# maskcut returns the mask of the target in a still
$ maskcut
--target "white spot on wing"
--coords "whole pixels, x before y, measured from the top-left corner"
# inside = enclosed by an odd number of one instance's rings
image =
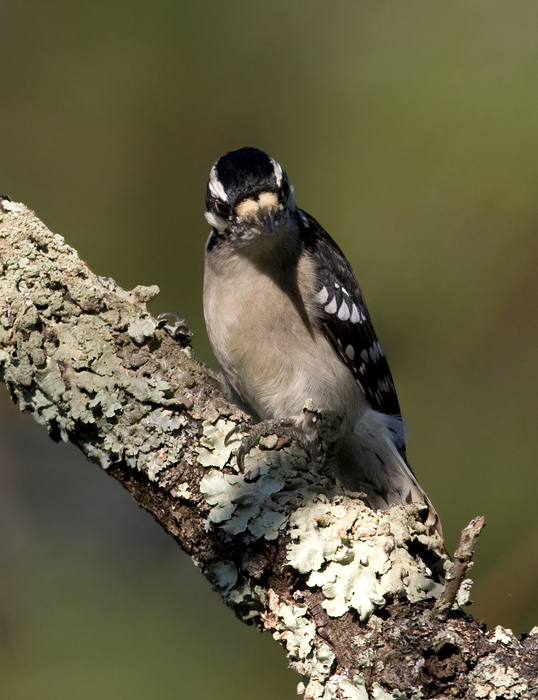
[[[209,188],[212,194],[217,198],[223,201],[228,201],[228,197],[226,193],[222,184],[218,178],[216,167],[216,165],[214,165],[211,170],[209,184]]]
[[[355,351],[352,345],[347,345],[346,350],[345,348],[345,353],[350,360],[353,361],[355,356]]]
[[[369,350],[369,354],[370,358],[374,361],[376,361],[382,357],[383,357],[383,352],[380,345],[378,341],[375,341]]]
[[[367,362],[369,359],[368,351],[365,349],[363,349],[360,354],[361,359],[365,362]]]
[[[330,303],[326,306],[325,307],[325,311],[332,314],[336,313],[337,309],[337,305],[336,298],[333,298]]]
[[[345,302],[346,301],[343,301],[338,312],[338,318],[344,321],[348,320],[350,317],[350,313],[349,308]]]
[[[357,323],[361,322],[361,316],[355,304],[353,304],[352,308],[351,317],[350,319],[352,323]]]
[[[329,296],[328,291],[325,286],[321,289],[321,291],[317,294],[317,298],[321,304],[323,304],[327,301],[328,297]]]

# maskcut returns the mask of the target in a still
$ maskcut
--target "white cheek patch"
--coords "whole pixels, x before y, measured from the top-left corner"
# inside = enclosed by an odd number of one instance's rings
[[[211,170],[209,182],[209,188],[213,196],[221,200],[226,202],[228,201],[228,197],[224,189],[222,184],[218,178],[216,167],[216,165],[214,165]]]
[[[221,231],[225,229],[228,225],[226,221],[213,213],[208,211],[206,211],[204,215],[207,221],[210,225],[216,229]]]
[[[271,160],[273,167],[276,180],[277,186],[280,187],[282,182],[283,176],[283,172],[281,167],[278,162],[271,158],[270,160]]]

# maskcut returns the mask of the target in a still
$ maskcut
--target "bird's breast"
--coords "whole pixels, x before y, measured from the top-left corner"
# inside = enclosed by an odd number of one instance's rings
[[[277,278],[264,273],[257,264],[247,258],[235,256],[226,263],[206,261],[204,288],[204,311],[209,337],[218,360],[228,380],[245,403],[263,419],[285,417],[299,414],[306,400],[310,398],[321,409],[345,411],[357,403],[358,388],[349,370],[336,354],[317,323],[318,308],[309,291],[312,287],[308,279],[314,272],[311,259],[303,258],[290,270],[282,270]]]

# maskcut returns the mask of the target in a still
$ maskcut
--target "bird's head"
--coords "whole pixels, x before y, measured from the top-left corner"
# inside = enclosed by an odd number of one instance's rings
[[[296,209],[293,191],[283,170],[277,162],[261,150],[251,147],[247,147],[227,153],[217,160],[212,168],[207,188],[205,219],[219,232],[247,241],[260,234],[266,233],[273,235],[283,228],[288,228]]]

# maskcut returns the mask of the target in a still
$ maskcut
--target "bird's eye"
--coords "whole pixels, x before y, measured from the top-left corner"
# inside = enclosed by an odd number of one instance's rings
[[[286,201],[288,199],[290,192],[290,186],[287,180],[284,180],[281,187],[281,197],[282,201]]]
[[[231,214],[231,210],[230,206],[219,200],[216,200],[214,205],[217,212],[220,216],[227,218]]]

